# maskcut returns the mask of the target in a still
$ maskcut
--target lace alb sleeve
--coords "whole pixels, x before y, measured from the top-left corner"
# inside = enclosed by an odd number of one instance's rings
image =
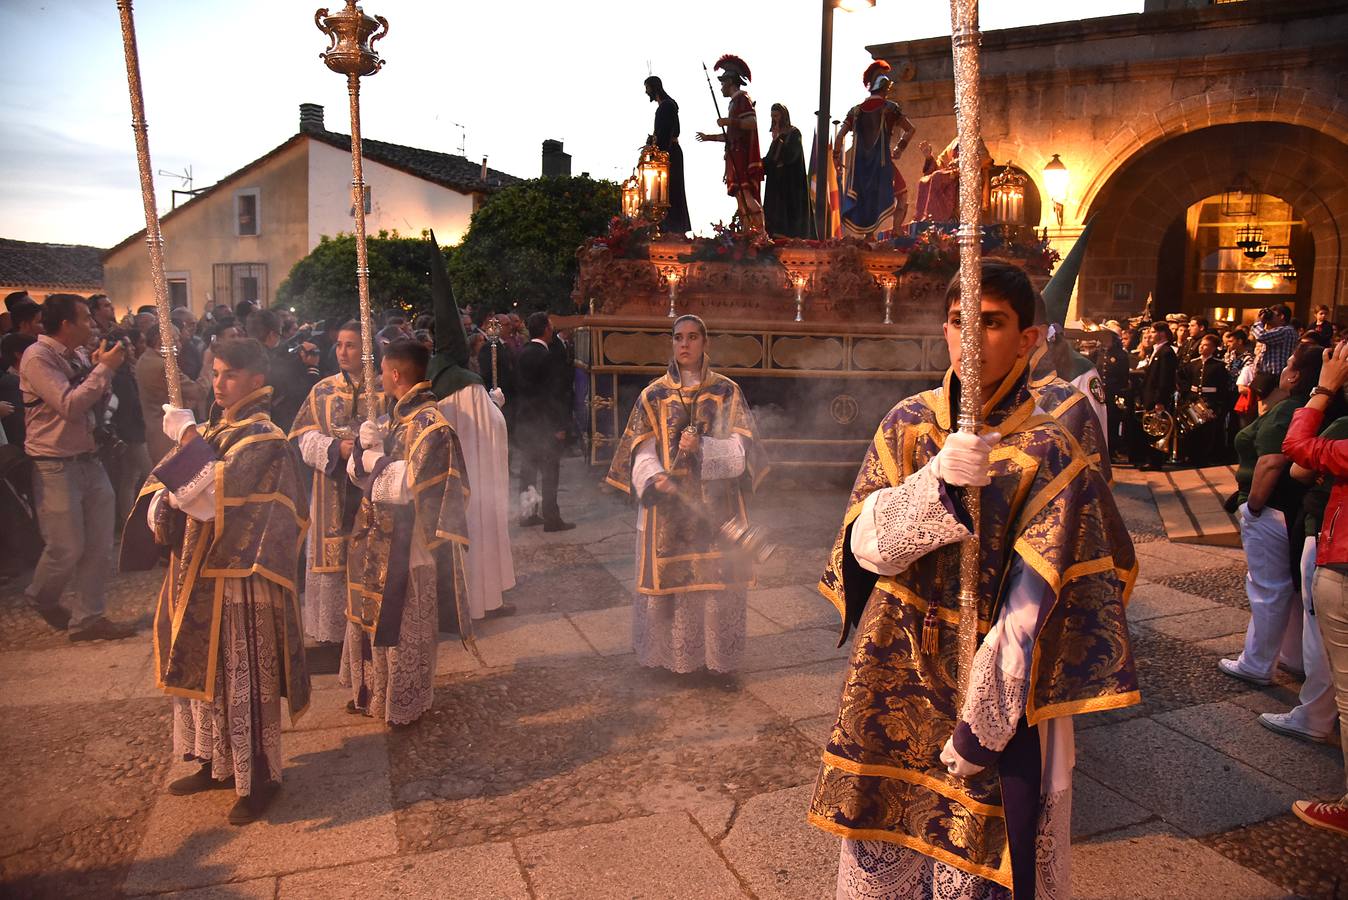
[[[375,479],[370,489],[370,495],[373,502],[397,505],[406,505],[412,501],[412,493],[407,481],[407,461],[397,460],[387,464]]]
[[[303,462],[310,467],[321,471],[327,469],[329,462],[329,446],[337,439],[315,430],[306,432],[299,436],[298,443]]]
[[[700,439],[700,452],[701,460],[700,475],[702,480],[720,480],[740,477],[745,472],[745,455],[743,445],[739,435],[723,439],[704,437]]]
[[[1018,723],[1025,710],[1034,641],[1034,633],[1043,603],[1052,601],[1052,591],[1040,576],[1017,557],[1011,570],[1007,599],[996,622],[977,650],[970,676],[970,687],[960,717],[985,750],[1001,752],[1014,734]]]
[[[940,482],[928,467],[923,467],[896,487],[883,489],[870,495],[853,525],[850,549],[862,567],[881,575],[894,575],[904,570],[919,558],[939,548],[969,537],[971,533],[947,505]]]

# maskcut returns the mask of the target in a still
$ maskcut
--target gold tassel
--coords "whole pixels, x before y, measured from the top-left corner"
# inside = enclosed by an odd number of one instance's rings
[[[922,652],[929,656],[934,656],[937,652],[939,645],[939,621],[937,613],[937,606],[933,603],[929,608],[922,623],[921,646]]]

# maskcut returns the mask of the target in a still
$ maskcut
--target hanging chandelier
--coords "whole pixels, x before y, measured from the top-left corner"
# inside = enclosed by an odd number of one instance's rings
[[[1247,224],[1239,227],[1236,232],[1235,246],[1245,251],[1247,255],[1264,241],[1263,229],[1259,226],[1254,224]]]

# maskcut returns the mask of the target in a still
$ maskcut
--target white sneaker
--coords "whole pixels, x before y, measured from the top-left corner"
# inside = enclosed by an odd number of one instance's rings
[[[1258,686],[1267,686],[1271,684],[1271,679],[1254,675],[1241,668],[1238,660],[1222,658],[1218,660],[1218,668],[1227,675]]]
[[[1258,718],[1259,724],[1276,733],[1310,742],[1319,743],[1325,742],[1328,737],[1328,733],[1316,733],[1303,728],[1294,722],[1292,711],[1285,713],[1261,713]]]

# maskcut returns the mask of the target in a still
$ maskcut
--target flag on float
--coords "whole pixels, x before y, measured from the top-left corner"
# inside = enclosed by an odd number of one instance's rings
[[[832,144],[827,155],[828,212],[829,234],[823,238],[842,238],[842,231],[840,212],[840,183],[838,171],[833,161]],[[814,214],[815,204],[815,177],[818,149],[817,128],[811,144],[812,148],[808,176],[812,215],[811,222],[817,221]]]

